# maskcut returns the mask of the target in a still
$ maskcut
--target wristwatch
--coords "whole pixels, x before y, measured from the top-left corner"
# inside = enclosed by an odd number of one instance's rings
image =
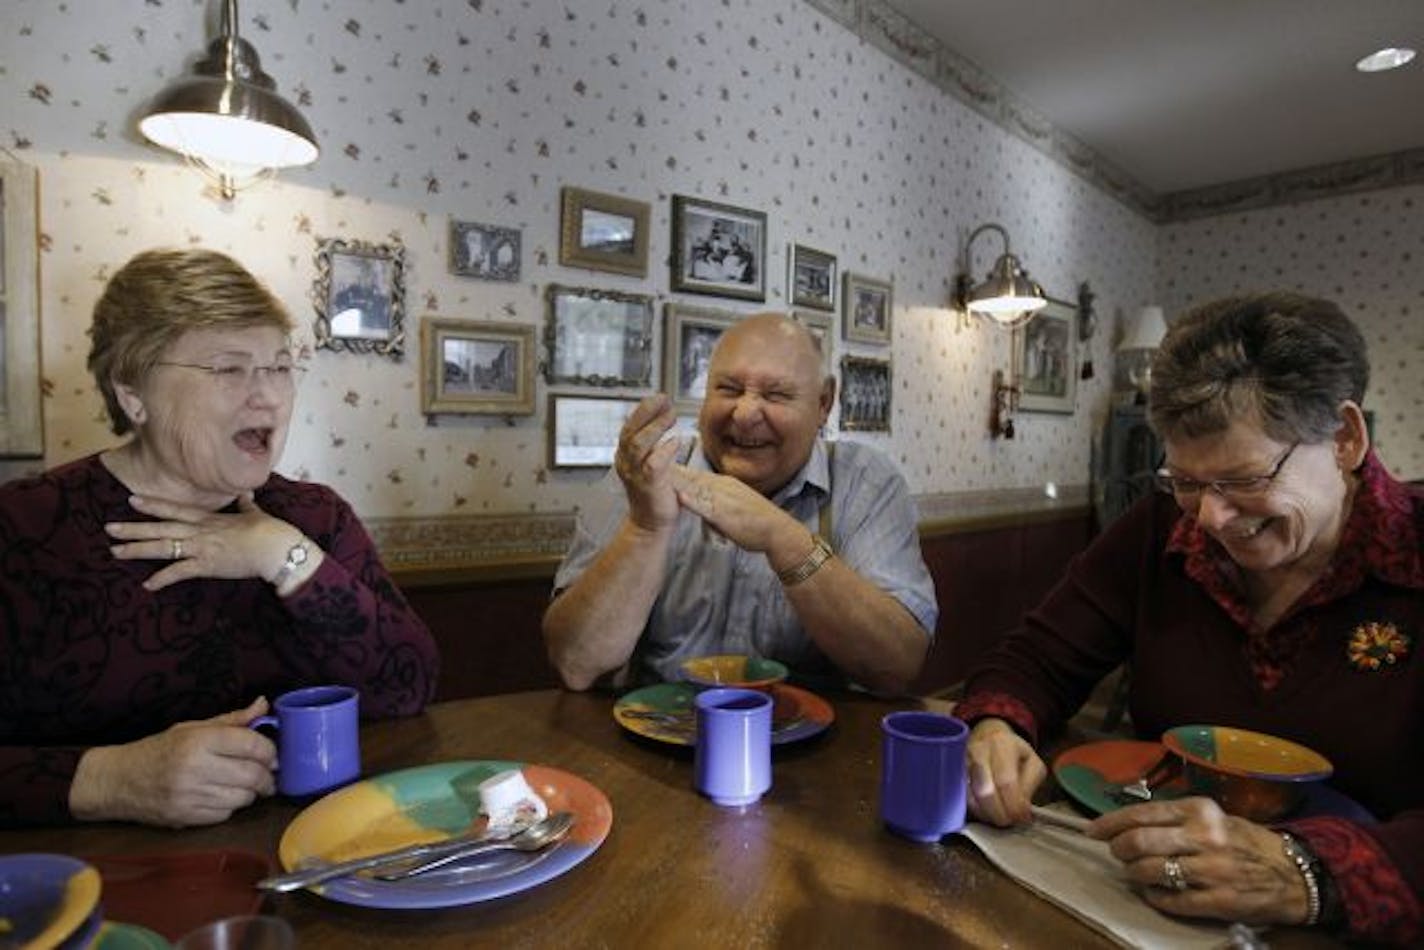
[[[292,574],[309,559],[308,539],[303,537],[287,551],[285,562],[271,580],[272,585],[279,590]]]
[[[809,555],[800,563],[784,571],[778,572],[778,578],[785,587],[793,586],[805,580],[818,571],[827,560],[833,555],[833,551],[825,540],[818,535],[812,535],[813,548]]]

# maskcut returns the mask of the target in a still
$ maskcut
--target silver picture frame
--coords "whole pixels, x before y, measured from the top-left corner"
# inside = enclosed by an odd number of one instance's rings
[[[449,266],[451,273],[459,276],[492,281],[515,282],[521,278],[522,230],[518,228],[451,219],[449,237]]]
[[[567,384],[604,387],[652,387],[654,310],[651,296],[626,292],[552,284],[546,289],[547,319],[545,338],[547,352],[546,379],[550,384]]]
[[[314,331],[316,348],[375,353],[399,359],[404,351],[405,248],[399,243],[380,244],[339,238],[319,240],[316,255],[317,274],[312,293],[317,314]]]
[[[548,463],[550,468],[605,468],[613,463],[624,421],[638,404],[639,397],[574,394],[558,394],[549,395],[549,452]]]

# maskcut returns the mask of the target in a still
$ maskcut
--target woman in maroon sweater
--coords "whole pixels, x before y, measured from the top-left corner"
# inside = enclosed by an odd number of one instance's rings
[[[1418,656],[1424,625],[1424,496],[1392,478],[1373,454],[1360,405],[1369,379],[1365,343],[1355,326],[1331,303],[1286,293],[1225,300],[1190,311],[1173,325],[1153,364],[1149,419],[1166,444],[1160,493],[1140,502],[1075,561],[1064,580],[972,674],[958,713],[974,723],[970,744],[970,807],[981,819],[1001,825],[1028,821],[1028,800],[1047,773],[1031,743],[1063,724],[1104,674],[1126,659],[1132,662],[1130,710],[1138,734],[1153,739],[1172,726],[1196,722],[1230,725],[1284,736],[1316,748],[1336,765],[1332,783],[1381,819],[1373,825],[1335,817],[1298,818],[1274,829],[1226,815],[1209,799],[1182,799],[1123,808],[1095,820],[1090,833],[1107,841],[1148,902],[1168,913],[1248,922],[1323,925],[1357,938],[1406,943],[1420,939],[1424,875],[1424,664]]]
[[[273,744],[245,724],[268,709],[266,697],[304,684],[343,683],[359,688],[363,715],[415,714],[432,697],[438,662],[432,636],[394,586],[352,509],[328,488],[283,479],[272,472],[285,442],[299,372],[289,347],[291,320],[282,305],[237,262],[209,250],[140,253],[113,276],[95,307],[89,362],[116,432],[133,438],[109,451],[0,487],[0,824],[117,819],[167,825],[211,824],[272,791]]]

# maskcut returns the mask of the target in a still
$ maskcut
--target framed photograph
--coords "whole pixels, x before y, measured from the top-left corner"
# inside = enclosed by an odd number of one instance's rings
[[[548,382],[608,387],[650,387],[652,383],[652,348],[654,313],[651,296],[613,291],[551,285],[547,288],[548,314],[546,341],[548,356],[546,375]]]
[[[805,307],[834,312],[836,308],[836,292],[838,281],[836,256],[797,244],[791,244],[788,255],[789,279],[788,298],[794,307]]]
[[[650,206],[647,202],[565,186],[562,190],[562,214],[559,263],[563,265],[644,277],[647,271]]]
[[[1050,298],[1049,303],[1024,325],[1013,331],[1013,375],[1020,388],[1016,407],[1022,411],[1072,414],[1074,410],[1077,370],[1076,354],[1077,338],[1076,324],[1077,312],[1073,305]]]
[[[426,317],[421,324],[422,356],[422,411],[427,414],[448,413],[509,415],[529,415],[535,412],[534,382],[535,376],[535,327],[524,325]]]
[[[316,255],[317,273],[313,294],[317,315],[315,334],[317,348],[377,353],[399,359],[404,349],[404,248],[400,243],[374,244],[357,240],[320,239]]]
[[[834,315],[826,313],[803,310],[797,310],[792,313],[794,319],[808,328],[816,340],[822,357],[823,367],[823,376],[828,376],[834,373],[832,354],[834,338]]]
[[[866,358],[847,355],[841,359],[842,376],[840,426],[845,431],[890,431],[892,391],[891,364],[889,360]]]
[[[41,459],[44,453],[40,351],[38,185],[38,176],[35,167],[0,157],[0,459]],[[6,472],[6,478],[19,472]]]
[[[551,394],[549,398],[549,468],[566,468],[608,467],[613,463],[623,422],[640,401],[635,397],[590,396]]]
[[[762,212],[709,202],[674,194],[672,201],[672,290],[764,301],[767,216]]]
[[[731,311],[669,303],[665,305],[664,350],[664,385],[677,411],[683,413],[695,413],[699,411],[705,394],[711,354],[723,332],[738,321],[742,315]]]
[[[844,281],[842,333],[846,341],[875,344],[887,344],[891,341],[893,297],[893,288],[891,284],[860,275],[847,272]]]
[[[519,281],[521,273],[521,249],[522,233],[521,229],[452,219],[450,223],[449,246],[449,266],[452,273],[461,276],[494,281]]]

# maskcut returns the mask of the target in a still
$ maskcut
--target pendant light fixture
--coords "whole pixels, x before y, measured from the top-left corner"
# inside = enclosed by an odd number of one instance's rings
[[[238,35],[237,1],[223,0],[221,34],[188,74],[173,82],[156,97],[138,124],[143,135],[159,146],[175,151],[216,180],[222,198],[231,200],[238,190],[275,174],[276,169],[312,164],[320,152],[310,126],[294,106],[277,94],[275,81],[262,70],[256,50]]]

